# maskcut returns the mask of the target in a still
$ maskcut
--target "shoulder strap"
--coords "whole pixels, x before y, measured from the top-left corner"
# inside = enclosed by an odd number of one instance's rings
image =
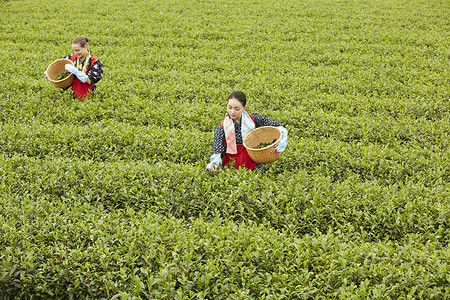
[[[248,115],[250,116],[252,120],[256,127],[256,123],[253,116],[251,116],[253,115],[249,113]]]
[[[95,55],[92,55],[89,67],[93,67],[91,66],[96,62],[97,58]]]

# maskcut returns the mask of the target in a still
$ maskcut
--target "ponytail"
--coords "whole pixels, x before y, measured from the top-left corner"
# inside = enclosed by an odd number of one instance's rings
[[[85,47],[87,44],[89,40],[87,37],[82,37],[80,36],[73,39],[72,44],[80,44],[81,47]]]

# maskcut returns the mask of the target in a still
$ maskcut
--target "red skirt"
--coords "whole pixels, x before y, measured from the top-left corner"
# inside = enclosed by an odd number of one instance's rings
[[[241,144],[242,145],[237,145],[237,154],[229,154],[227,153],[223,159],[222,164],[224,166],[230,163],[234,162],[233,166],[237,169],[241,166],[243,166],[247,169],[252,171],[255,167],[257,163],[252,160],[248,154],[248,153],[245,147]]]
[[[78,78],[75,78],[72,84],[72,88],[76,97],[83,101],[84,100],[90,96],[92,95],[92,93],[93,85],[86,83],[81,82]]]

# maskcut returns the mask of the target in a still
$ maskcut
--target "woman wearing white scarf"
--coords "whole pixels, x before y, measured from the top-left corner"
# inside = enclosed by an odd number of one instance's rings
[[[242,144],[245,137],[252,129],[263,126],[278,126],[282,132],[282,137],[280,142],[274,145],[273,152],[283,152],[287,143],[287,130],[279,123],[257,113],[248,113],[244,110],[247,108],[246,103],[246,97],[244,93],[239,91],[235,91],[228,96],[227,107],[227,113],[223,122],[220,123],[215,130],[214,146],[211,153],[210,162],[207,166],[206,169],[212,172],[216,171],[218,166],[231,164],[236,168],[242,166],[250,170],[258,169],[262,169],[262,165],[256,163],[250,158],[245,148]]]

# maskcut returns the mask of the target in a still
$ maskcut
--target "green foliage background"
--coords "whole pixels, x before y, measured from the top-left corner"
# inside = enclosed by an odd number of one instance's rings
[[[449,241],[450,158],[449,145],[450,79],[450,5],[448,1],[325,0],[238,1],[234,0],[78,1],[0,1],[0,297],[7,299],[21,298],[98,299],[331,299],[445,299],[450,297]],[[213,130],[225,113],[225,99],[232,90],[242,90],[248,95],[248,111],[264,114],[284,124],[289,132],[289,144],[284,154],[261,175],[241,170],[223,169],[213,176],[204,171],[212,147]],[[43,79],[43,72],[50,62],[71,52],[70,41],[79,34],[90,38],[89,47],[104,63],[105,73],[94,98],[85,102],[73,101],[70,92],[61,92]]]

